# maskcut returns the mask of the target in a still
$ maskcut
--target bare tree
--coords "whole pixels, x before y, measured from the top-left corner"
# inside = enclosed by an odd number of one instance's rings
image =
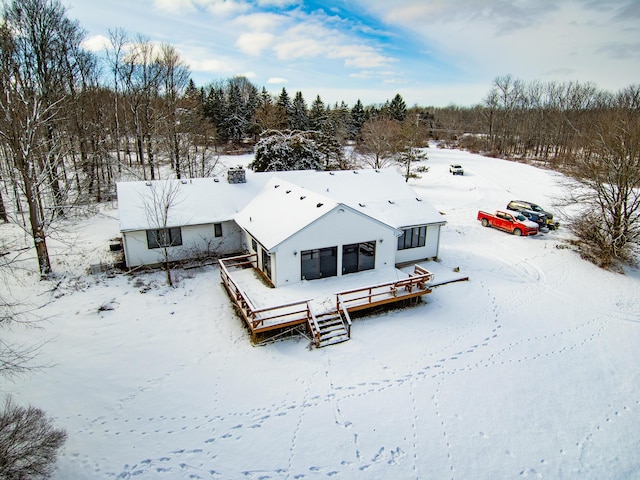
[[[0,414],[0,478],[7,479],[45,479],[51,477],[57,457],[58,451],[67,439],[66,431],[55,428],[52,422],[42,410],[31,406],[23,407],[15,405],[10,396],[5,399],[4,409]]]
[[[58,103],[44,105],[31,76],[19,74],[19,62],[16,58],[19,48],[12,36],[6,21],[0,31],[2,48],[0,48],[1,62],[0,74],[4,88],[4,94],[0,101],[0,138],[5,147],[4,151],[11,165],[16,171],[19,177],[16,182],[22,190],[23,197],[27,202],[29,213],[29,221],[41,275],[45,277],[52,271],[46,242],[45,221],[42,206],[42,190],[47,177],[40,160],[43,156],[54,156],[58,153],[48,141],[46,134],[47,125],[57,113]]]
[[[427,137],[425,129],[421,122],[419,113],[413,113],[406,116],[401,127],[401,140],[403,148],[397,157],[398,164],[403,168],[404,172],[405,181],[408,182],[409,178],[414,178],[418,176],[412,169],[413,163],[429,159],[428,155],[423,149],[427,144]]]
[[[402,141],[399,142],[401,129],[401,125],[398,121],[392,120],[383,116],[366,121],[361,132],[361,140],[357,146],[357,151],[362,157],[365,163],[371,167],[377,169],[384,168],[392,163],[402,149]]]
[[[180,201],[180,190],[181,182],[173,180],[161,180],[153,182],[149,182],[150,193],[143,198],[143,206],[147,219],[153,228],[147,231],[148,240],[155,247],[161,249],[163,258],[162,264],[166,275],[166,281],[169,286],[173,286],[173,282],[171,272],[171,263],[170,248],[177,246],[182,245],[182,237],[180,226],[174,226],[170,224],[170,213],[173,207],[177,206]]]
[[[630,88],[619,97],[620,105],[609,113],[595,128],[587,134],[589,148],[584,150],[578,161],[577,177],[580,187],[571,189],[570,200],[582,206],[582,211],[572,224],[572,229],[586,247],[585,254],[589,259],[602,266],[609,266],[617,261],[632,262],[640,249],[640,111],[637,101],[640,96],[640,85]],[[628,98],[636,104],[625,104]]]
[[[40,345],[23,346],[10,342],[3,334],[0,338],[0,376],[11,377],[31,371],[38,368],[32,364],[40,348]],[[19,305],[10,303],[6,298],[6,291],[0,299],[0,331],[7,332],[11,325],[15,323],[29,326],[33,324],[27,320],[23,319],[24,313],[18,312]]]
[[[126,46],[128,42],[127,35],[123,29],[109,30],[110,48],[106,49],[106,54],[113,76],[113,83],[114,93],[113,97],[114,103],[114,132],[113,132],[115,144],[116,156],[119,168],[122,164],[121,151],[121,142],[120,104],[119,104],[121,92],[120,86],[122,71],[123,58],[126,52]]]
[[[156,50],[150,41],[142,37],[139,38],[131,45],[122,67],[123,80],[126,88],[126,97],[132,114],[133,128],[135,132],[137,157],[143,172],[143,177],[147,179],[146,167],[148,163],[150,176],[152,180],[156,178],[155,152],[153,144],[153,132],[156,120],[154,107],[154,103],[158,96],[159,91],[160,69]]]
[[[182,165],[181,150],[179,130],[179,112],[181,109],[180,101],[189,82],[190,72],[187,66],[176,49],[169,44],[163,44],[160,48],[159,60],[161,71],[160,75],[163,86],[165,114],[164,119],[165,144],[167,148],[171,162],[175,172],[176,178],[180,179],[182,175]]]
[[[79,70],[81,51],[78,46],[83,34],[77,23],[66,18],[66,10],[58,0],[13,0],[10,4],[5,4],[3,21],[0,27],[0,82],[3,86],[3,94],[0,100],[0,140],[12,172],[18,173],[13,179],[28,207],[30,229],[36,249],[40,272],[43,277],[50,273],[51,267],[46,244],[46,212],[60,216],[64,214],[63,206],[67,198],[67,180],[63,168],[63,161],[68,145],[63,115],[68,90]]]

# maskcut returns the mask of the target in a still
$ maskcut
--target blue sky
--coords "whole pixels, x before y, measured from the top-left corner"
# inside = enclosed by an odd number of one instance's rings
[[[87,33],[85,46],[100,51],[110,30],[121,27],[132,39],[140,35],[153,42],[168,42],[178,49],[191,70],[194,81],[200,86],[237,75],[245,75],[256,85],[277,94],[284,86],[291,96],[300,90],[309,105],[318,94],[326,104],[345,101],[351,106],[359,98],[365,104],[380,104],[400,93],[409,106],[473,105],[481,102],[488,92],[495,77],[510,74],[523,80],[593,82],[599,87],[614,91],[640,82],[640,0],[337,0],[327,1],[275,0],[63,0],[69,17],[78,20]]]

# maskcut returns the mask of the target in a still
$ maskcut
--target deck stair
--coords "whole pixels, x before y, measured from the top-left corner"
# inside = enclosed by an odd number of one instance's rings
[[[343,316],[337,310],[317,315],[312,314],[309,321],[309,325],[316,347],[319,348],[347,341],[350,339],[349,325],[344,320]]]

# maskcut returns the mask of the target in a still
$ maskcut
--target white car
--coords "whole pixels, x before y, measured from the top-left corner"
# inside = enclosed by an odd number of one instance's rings
[[[454,175],[464,175],[464,171],[462,166],[459,164],[451,164],[449,168],[450,173],[451,173]]]

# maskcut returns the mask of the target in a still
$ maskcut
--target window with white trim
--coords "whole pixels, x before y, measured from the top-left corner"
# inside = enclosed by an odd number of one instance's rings
[[[148,248],[152,249],[176,246],[182,245],[181,227],[174,227],[172,228],[148,230],[146,232]]]

